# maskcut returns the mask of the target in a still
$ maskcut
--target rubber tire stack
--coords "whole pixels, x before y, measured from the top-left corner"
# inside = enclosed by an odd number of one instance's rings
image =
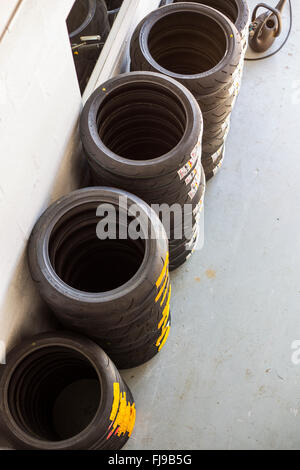
[[[42,297],[61,323],[67,328],[84,334],[95,340],[106,352],[119,368],[131,368],[142,364],[149,360],[161,350],[168,337],[171,323],[170,308],[171,288],[169,278],[169,266],[168,243],[165,231],[158,217],[145,202],[127,192],[111,188],[85,188],[71,193],[52,204],[39,219],[32,232],[28,247],[28,257],[31,274]],[[98,224],[102,222],[105,227],[106,219],[103,212],[100,216],[99,207],[105,208],[109,203],[119,215],[121,211],[124,217],[118,224],[118,230],[125,231],[125,238],[99,239]],[[140,223],[145,239],[130,240],[127,234],[131,207],[138,208],[143,219]],[[121,209],[120,198],[127,201],[128,208]],[[149,230],[153,237],[147,236]]]
[[[67,19],[67,24],[71,45],[83,43],[80,38],[84,36],[100,35],[102,44],[106,40],[110,31],[110,26],[106,4],[104,0],[76,0],[70,13]],[[101,49],[97,47],[80,47],[73,50],[73,57],[81,92],[83,93],[99,56]]]
[[[237,97],[240,90],[243,72],[244,64],[244,59],[248,45],[249,27],[251,19],[250,10],[248,4],[246,0],[190,0],[195,3],[199,3],[203,4],[213,8],[219,11],[233,22],[240,34],[242,42],[242,52],[240,66],[240,73],[238,74],[236,90],[234,92]],[[182,3],[183,0],[172,0],[172,3]],[[185,4],[188,0],[184,0]]]
[[[230,117],[237,95],[241,76],[242,52],[242,43],[241,36],[234,24],[225,16],[217,10],[202,4],[185,2],[173,4],[162,7],[152,12],[142,20],[136,29],[132,37],[130,50],[131,60],[131,70],[149,70],[161,73],[176,79],[184,85],[193,93],[202,111],[204,124],[202,163],[207,180],[214,176],[222,164],[225,152],[225,142],[229,131]]]
[[[178,234],[179,225],[173,218],[169,227],[165,227],[170,241],[170,270],[175,269],[185,262],[195,249],[197,242],[199,222],[205,190],[205,178],[201,163],[201,141],[203,129],[203,123],[200,109],[190,92],[178,82],[161,74],[137,72],[121,75],[109,80],[94,92],[85,105],[81,116],[80,129],[84,152],[87,158],[93,178],[94,184],[117,187],[132,192],[151,205],[178,204],[182,216],[185,210],[188,220],[183,234]]]
[[[136,413],[134,401],[131,392],[114,365],[100,347],[88,339],[77,335],[55,332],[36,336],[24,341],[9,353],[6,366],[2,370],[0,385],[0,410],[2,431],[16,450],[119,450],[124,446],[130,436],[134,426]],[[68,388],[80,383],[83,391],[87,392],[87,386],[93,386],[92,394],[86,393],[75,393],[74,398],[70,399],[71,392],[63,396]]]

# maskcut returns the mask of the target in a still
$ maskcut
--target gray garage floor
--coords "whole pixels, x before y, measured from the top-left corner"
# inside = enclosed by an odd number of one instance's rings
[[[242,90],[233,115],[231,131],[228,139],[226,161],[222,170],[208,185],[205,214],[205,248],[173,275],[173,297],[172,304],[173,324],[171,336],[161,354],[146,365],[123,373],[134,393],[137,405],[137,421],[133,436],[126,449],[300,449],[300,366],[292,362],[292,343],[300,337],[300,154],[298,146],[300,134],[300,69],[299,54],[300,32],[297,18],[300,13],[300,2],[294,2],[294,29],[288,44],[278,55],[266,61],[247,63]],[[251,7],[257,2],[249,1]]]

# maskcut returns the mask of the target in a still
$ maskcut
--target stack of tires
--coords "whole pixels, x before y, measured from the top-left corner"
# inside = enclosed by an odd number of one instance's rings
[[[132,433],[135,421],[135,406],[132,394],[116,368],[132,368],[147,362],[163,348],[169,336],[171,324],[170,304],[171,292],[169,272],[185,262],[197,246],[206,180],[214,175],[223,161],[232,108],[239,91],[248,34],[249,10],[243,0],[203,0],[199,2],[167,2],[165,6],[150,13],[137,27],[132,38],[130,51],[132,72],[110,79],[92,94],[83,109],[80,125],[81,140],[95,186],[74,191],[52,204],[38,220],[31,234],[28,246],[28,257],[30,272],[40,294],[62,326],[75,333],[55,332],[37,336],[25,341],[10,352],[0,380],[1,423],[10,442],[18,449],[69,450],[92,449],[117,450],[122,448]],[[118,9],[122,2],[115,0],[76,0],[77,13],[70,15],[68,23],[71,41],[79,42],[82,35],[101,34],[104,40],[109,30],[107,7]],[[82,68],[84,86],[88,69],[82,59],[76,63]]]
[[[250,11],[246,0],[192,0],[196,3],[200,3],[206,5],[215,9],[219,11],[224,15],[235,25],[237,29],[240,34],[242,43],[242,52],[241,59],[239,67],[239,72],[236,79],[235,89],[234,94],[237,96],[240,90],[244,64],[244,59],[248,45],[248,40],[250,20],[251,20]],[[182,0],[172,0],[172,3],[182,2]],[[186,2],[188,0],[183,0]]]
[[[244,54],[247,48],[248,42],[248,38],[250,19],[250,11],[246,0],[193,0],[193,3],[200,3],[206,5],[215,9],[219,11],[228,18],[229,18],[232,23],[234,23],[241,36],[242,42],[242,47]],[[183,3],[192,2],[192,0],[172,0],[168,3]]]
[[[110,188],[86,188],[69,194],[50,206],[39,219],[32,232],[29,242],[28,251],[29,265],[32,276],[41,295],[62,325],[71,330],[87,335],[102,347],[119,368],[130,368],[145,363],[160,351],[168,338],[171,323],[170,308],[171,288],[169,278],[169,265],[168,242],[164,228],[156,215],[146,203],[129,193]],[[140,227],[137,234],[133,232],[133,219],[138,211]]]
[[[82,112],[80,127],[83,148],[89,164],[94,184],[116,187],[132,192],[152,206],[163,222],[170,242],[170,270],[174,269],[184,263],[194,250],[198,240],[198,230],[205,189],[205,177],[201,164],[201,144],[203,128],[202,114],[196,101],[188,90],[177,81],[159,74],[148,72],[138,72],[120,75],[106,82],[91,95]],[[167,212],[164,217],[164,206]]]
[[[231,20],[219,11],[201,3],[182,2],[165,6],[152,12],[142,20],[134,32],[131,42],[131,70],[155,71],[176,79],[188,88],[193,94],[200,106],[203,115],[204,125],[202,163],[207,180],[214,176],[222,164],[225,152],[225,143],[229,130],[231,113],[238,93],[242,70],[243,56],[243,47],[241,35]],[[224,1],[223,5],[230,5],[232,1]],[[219,2],[210,2],[216,6]]]
[[[73,52],[73,57],[80,88],[81,92],[83,93],[99,56],[103,44],[107,38],[110,31],[109,19],[106,4],[104,0],[76,0],[67,19],[67,25],[71,44]],[[91,41],[88,45],[80,38],[88,36],[100,36],[100,41]]]
[[[7,440],[15,449],[34,450],[118,450],[122,448],[130,436],[134,427],[136,414],[135,405],[131,392],[114,365],[100,347],[85,337],[58,332],[38,335],[17,346],[8,354],[6,366],[2,370],[0,383],[1,427]]]

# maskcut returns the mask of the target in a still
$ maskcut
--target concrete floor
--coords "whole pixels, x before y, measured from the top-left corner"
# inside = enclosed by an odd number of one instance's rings
[[[300,2],[294,2],[294,28],[290,39],[282,52],[268,60],[246,64],[242,90],[233,114],[231,131],[228,138],[226,160],[220,173],[208,184],[205,215],[205,247],[172,276],[173,286],[172,312],[173,320],[172,332],[166,346],[158,356],[146,365],[123,373],[135,396],[137,407],[137,420],[134,434],[125,449],[300,449],[300,365],[293,365],[291,343],[300,338],[300,215],[300,156],[298,147],[300,108],[300,67],[299,56],[300,31],[297,21],[300,11]],[[251,0],[250,7],[258,2]]]

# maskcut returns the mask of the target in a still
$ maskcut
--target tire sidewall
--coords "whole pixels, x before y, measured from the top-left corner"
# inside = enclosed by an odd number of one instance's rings
[[[93,93],[85,105],[80,120],[80,130],[84,151],[91,167],[101,172],[101,166],[117,175],[141,178],[145,178],[155,177],[172,171],[179,168],[187,155],[190,155],[202,135],[203,129],[203,122],[201,113],[198,104],[192,94],[179,83],[171,78],[152,72],[129,72],[131,73],[122,74],[107,81]],[[153,83],[173,93],[177,99],[181,102],[186,115],[186,128],[181,140],[171,151],[161,157],[150,160],[132,160],[121,157],[110,150],[105,146],[99,135],[97,124],[97,116],[101,106],[110,93],[122,88],[123,85],[132,84],[133,81]]]
[[[161,227],[161,223],[153,210],[145,203],[135,196],[120,190],[101,187],[103,188],[87,188],[73,192],[53,204],[46,210],[37,223],[30,237],[28,248],[28,256],[29,266],[33,279],[36,283],[42,297],[54,312],[59,314],[59,319],[63,320],[64,316],[77,319],[79,326],[81,318],[86,323],[87,314],[92,325],[102,314],[104,322],[108,321],[105,316],[107,311],[118,314],[122,311],[126,312],[133,303],[133,299],[136,304],[143,301],[156,282],[161,272],[168,248],[168,241],[164,232],[164,238],[150,238],[145,240],[145,257],[137,273],[125,284],[117,289],[99,294],[86,293],[72,288],[66,284],[57,276],[50,262],[48,251],[49,240],[52,230],[61,217],[75,207],[88,202],[96,201],[108,203],[115,202],[120,195],[126,195],[128,199],[128,204],[137,203],[149,220],[155,234]]]

